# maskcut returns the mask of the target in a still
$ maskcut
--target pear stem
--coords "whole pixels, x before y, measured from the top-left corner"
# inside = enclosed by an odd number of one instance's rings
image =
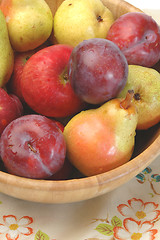
[[[130,106],[132,99],[134,95],[134,91],[132,90],[128,90],[128,91],[124,100],[120,102],[120,107],[124,109],[126,109]]]

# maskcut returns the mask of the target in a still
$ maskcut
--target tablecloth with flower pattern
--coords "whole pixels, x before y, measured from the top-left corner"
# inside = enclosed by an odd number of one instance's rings
[[[119,240],[160,240],[160,156],[149,166],[128,182],[120,187],[111,192],[99,197],[93,199],[75,203],[65,204],[45,204],[29,202],[11,197],[0,193],[0,240]],[[150,11],[157,20],[160,15],[160,6],[157,11],[156,4],[160,4],[159,0],[153,0],[155,9],[147,8],[146,13]],[[129,2],[142,9],[141,3],[148,3],[144,0],[130,0]]]
[[[7,196],[1,193],[0,196],[0,240],[111,240],[115,239],[126,240],[160,240],[160,158],[157,158],[153,163],[128,182],[115,190],[102,196],[93,199],[75,203],[63,204],[45,204],[28,202]]]

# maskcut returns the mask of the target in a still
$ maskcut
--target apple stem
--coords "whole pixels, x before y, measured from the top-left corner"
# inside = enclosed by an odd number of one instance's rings
[[[68,71],[67,73],[67,68],[64,68],[66,69],[62,72],[61,77],[61,83],[65,85],[69,80]]]
[[[68,74],[66,73],[64,73],[63,77],[65,81],[68,81]]]
[[[134,95],[134,90],[128,90],[128,91],[124,100],[120,102],[120,107],[124,109],[127,109],[130,105],[131,102]]]

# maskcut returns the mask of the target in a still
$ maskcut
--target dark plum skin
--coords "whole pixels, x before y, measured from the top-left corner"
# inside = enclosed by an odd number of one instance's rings
[[[160,28],[154,19],[150,16],[144,13],[134,12],[131,13],[127,13],[118,18],[113,24],[109,30],[107,35],[107,39],[112,41],[117,44],[126,57],[129,65],[140,65],[146,67],[151,67],[159,61],[160,57]]]
[[[127,80],[128,72],[128,64],[126,59],[123,54],[117,46],[117,45],[110,41],[105,39],[97,38],[85,40],[76,46],[73,50],[71,54],[68,66],[68,73],[71,85],[77,95],[84,101],[88,103],[95,104],[100,104],[109,100],[115,97],[123,88]]]
[[[66,150],[66,144],[62,132],[54,121],[49,119],[44,116],[33,114],[23,116],[14,120],[6,127],[1,136],[0,143],[0,152],[2,160],[8,172],[15,175],[30,178],[40,179],[49,177],[60,170],[63,166],[65,160]]]

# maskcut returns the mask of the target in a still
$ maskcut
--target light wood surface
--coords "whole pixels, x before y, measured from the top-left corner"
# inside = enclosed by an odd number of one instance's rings
[[[127,2],[119,0],[102,0],[103,4],[111,10],[115,18],[115,19],[124,14],[128,12],[133,12],[138,11],[136,12],[141,12],[143,11],[135,7]]]
[[[48,203],[68,203],[75,202],[92,198],[99,196],[105,193],[109,192],[123,184],[128,181],[135,176],[157,158],[160,157],[160,126],[157,125],[156,130],[152,133],[150,138],[148,142],[146,143],[147,147],[143,152],[124,165],[106,173],[100,174],[96,176],[85,178],[69,180],[62,181],[40,180],[36,180],[28,179],[11,175],[4,172],[0,172],[0,191],[8,195],[18,198],[26,200],[35,202]],[[127,12],[142,11],[125,2],[120,0],[103,0],[103,2],[109,9],[113,11],[115,18]],[[62,0],[57,1],[51,0],[46,0],[49,5],[52,9],[53,15],[56,9],[59,5]]]

